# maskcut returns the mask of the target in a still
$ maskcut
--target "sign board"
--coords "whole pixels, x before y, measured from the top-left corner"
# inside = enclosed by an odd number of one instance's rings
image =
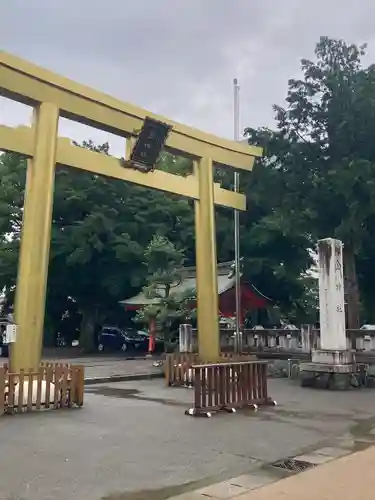
[[[14,343],[16,342],[17,330],[17,325],[13,324],[9,324],[6,326],[5,339],[5,343],[8,344]]]
[[[138,136],[130,156],[130,162],[133,167],[144,172],[150,172],[154,169],[160,153],[163,148],[172,127],[165,123],[164,123],[146,116],[141,130]]]

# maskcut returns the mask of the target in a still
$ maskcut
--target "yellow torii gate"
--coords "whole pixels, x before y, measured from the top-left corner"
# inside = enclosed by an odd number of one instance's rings
[[[29,158],[25,192],[24,215],[16,294],[15,319],[18,326],[17,339],[12,351],[12,370],[38,368],[41,356],[50,243],[55,171],[55,164],[77,168],[151,188],[181,195],[195,200],[195,216],[199,355],[206,360],[216,360],[220,352],[218,313],[216,238],[214,208],[215,204],[239,210],[246,210],[246,196],[222,188],[213,182],[213,163],[248,171],[252,169],[255,157],[261,156],[262,152],[260,148],[229,141],[161,117],[72,81],[5,52],[0,52],[0,95],[34,107],[33,126],[13,128],[0,125],[0,150],[19,153]],[[156,170],[148,173],[126,168],[119,159],[75,147],[70,140],[57,137],[59,117],[67,118],[126,138],[128,160],[132,145],[147,116],[172,126],[165,148],[173,153],[194,159],[194,175],[183,177]]]

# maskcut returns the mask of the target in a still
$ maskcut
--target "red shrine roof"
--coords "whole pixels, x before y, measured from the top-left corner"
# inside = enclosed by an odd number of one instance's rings
[[[224,316],[232,316],[235,309],[235,276],[233,276],[233,261],[219,263],[217,267],[218,273],[218,284],[219,304],[220,313]],[[260,309],[269,307],[273,301],[265,296],[251,284],[241,283],[241,298],[243,310]],[[196,267],[185,267],[182,271],[183,278],[179,284],[171,289],[171,294],[176,294],[192,290],[196,290]],[[141,291],[137,296],[119,302],[128,309],[137,309],[142,306],[150,304],[157,304],[158,298],[153,299],[147,298]]]

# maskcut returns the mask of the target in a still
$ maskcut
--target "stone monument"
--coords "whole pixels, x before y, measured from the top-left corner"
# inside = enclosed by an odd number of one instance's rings
[[[331,238],[318,240],[319,280],[320,337],[320,349],[312,349],[311,362],[301,364],[301,386],[313,386],[322,388],[345,389],[350,387],[352,376],[356,370],[354,354],[347,346],[345,318],[343,259],[343,245],[341,241]]]

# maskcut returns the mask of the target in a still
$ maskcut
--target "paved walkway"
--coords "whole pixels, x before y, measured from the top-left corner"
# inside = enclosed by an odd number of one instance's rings
[[[266,487],[237,496],[238,500],[308,500],[351,500],[355,499],[366,500],[373,500],[375,496],[375,482],[374,478],[375,462],[375,446],[363,451],[341,458],[298,475],[278,482]]]
[[[153,366],[153,359],[128,359],[105,357],[83,357],[66,360],[60,359],[57,361],[81,365],[85,367],[85,380],[96,378],[123,377],[144,377],[151,376],[162,373],[162,368],[157,368]]]
[[[84,366],[85,370],[85,380],[98,378],[100,379],[115,378],[132,378],[154,376],[162,373],[162,368],[153,367],[153,360],[141,358],[127,359],[123,356],[110,356],[106,355],[100,356],[67,357],[57,357],[52,360],[57,362],[80,365]],[[0,358],[0,365],[8,361],[7,358]],[[45,358],[46,361],[52,358]]]
[[[1,418],[0,499],[39,500],[163,500],[183,494],[196,495],[196,489],[205,489],[205,500],[209,497],[224,499],[249,492],[251,486],[263,486],[291,474],[269,464],[291,456],[320,463],[357,451],[375,444],[374,391],[362,390],[338,393],[303,389],[289,380],[269,380],[270,394],[278,400],[279,406],[262,408],[257,412],[240,411],[235,414],[218,414],[209,419],[187,417],[183,412],[191,405],[193,390],[166,388],[162,380],[145,380],[94,385],[86,388],[85,405],[81,410],[52,411]],[[317,495],[313,500],[325,500]]]
[[[374,478],[375,456],[375,445],[363,451],[352,454],[347,450],[327,447],[305,456],[295,458],[315,462],[313,468],[297,474],[285,472],[290,475],[284,478],[276,478],[269,469],[265,468],[203,488],[170,498],[169,500],[283,500],[351,500],[355,498],[363,500],[373,500],[375,487]],[[336,457],[341,454],[346,456]]]

